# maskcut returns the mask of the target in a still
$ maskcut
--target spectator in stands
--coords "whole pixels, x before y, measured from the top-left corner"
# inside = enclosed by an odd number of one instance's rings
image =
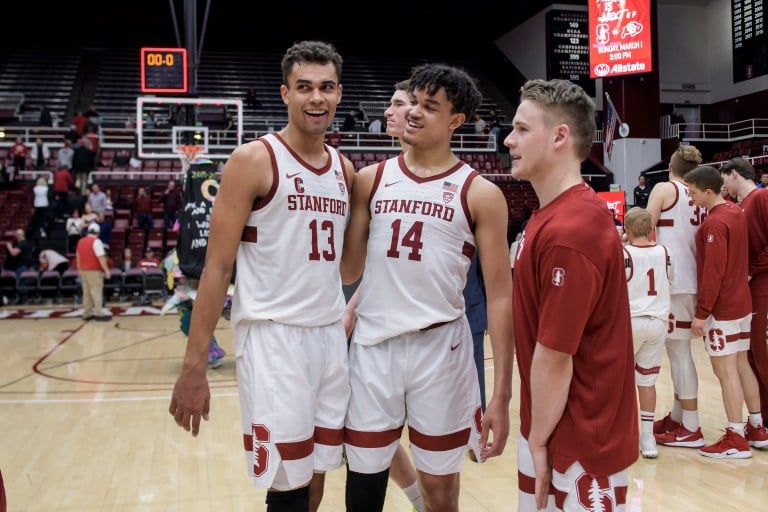
[[[91,193],[89,194],[87,202],[91,205],[92,211],[97,214],[106,211],[107,202],[107,198],[105,193],[101,190],[98,184],[94,183],[91,187]]]
[[[43,238],[47,237],[49,201],[48,197],[49,189],[47,181],[43,176],[37,179],[36,184],[33,188],[34,200],[33,198],[34,214],[34,225],[39,231],[39,235]]]
[[[176,221],[178,220],[178,213],[183,199],[181,191],[177,188],[174,180],[170,180],[167,187],[162,196],[161,201],[163,205],[165,226],[166,229],[171,229]]]
[[[86,227],[97,220],[97,216],[93,209],[91,204],[86,201],[83,206],[82,222],[83,224],[83,235],[86,231]]]
[[[93,169],[94,163],[94,154],[91,148],[90,141],[85,137],[78,138],[74,151],[72,169],[75,178],[76,184],[84,195],[87,188],[88,176]]]
[[[105,213],[109,213],[114,211],[114,205],[112,197],[112,193],[111,189],[107,189],[105,192],[106,198],[106,202]]]
[[[339,128],[334,128],[332,132],[327,136],[326,142],[331,146],[335,148],[339,148],[342,142],[342,138],[339,132]]]
[[[137,268],[137,264],[132,255],[132,251],[130,247],[126,247],[123,252],[122,258],[119,266],[120,270],[124,272],[131,269]]]
[[[52,249],[46,249],[41,251],[38,257],[41,271],[50,270],[56,271],[60,274],[69,269],[70,265],[69,260],[63,255]]]
[[[647,208],[648,201],[650,194],[650,187],[646,187],[646,179],[644,175],[640,175],[638,178],[638,185],[634,189],[634,205],[643,208]]]
[[[78,137],[82,137],[85,133],[89,120],[82,111],[77,111],[75,115],[72,119],[71,123],[75,128]]]
[[[113,168],[127,168],[130,162],[131,154],[129,150],[125,148],[121,148],[116,152],[115,157],[113,163]]]
[[[48,159],[50,158],[50,149],[46,143],[44,143],[42,138],[38,137],[35,143],[31,148],[30,152],[33,168],[36,170],[43,170],[47,168]]]
[[[69,192],[74,186],[74,180],[70,172],[67,168],[62,166],[54,175],[53,184],[53,191],[56,199],[55,206],[55,210],[56,218],[61,219],[65,218],[69,213],[70,209],[69,202]]]
[[[66,138],[63,143],[64,144],[62,148],[60,148],[57,154],[57,167],[60,168],[64,167],[65,168],[71,170],[73,163],[74,151],[72,148],[72,141]]]
[[[112,226],[110,221],[105,218],[104,212],[97,212],[97,216],[96,223],[98,223],[100,230],[99,234],[99,238],[102,242],[106,250],[108,250],[111,243],[112,235]]]
[[[383,125],[382,124],[381,118],[377,117],[371,121],[371,122],[368,127],[368,132],[371,133],[381,133]]]
[[[75,253],[76,246],[83,233],[84,227],[83,220],[80,215],[80,210],[76,208],[71,211],[71,215],[66,222],[67,244],[67,251],[71,253]]]
[[[38,123],[40,126],[47,127],[52,127],[53,125],[52,115],[45,104],[41,104],[39,107],[39,111],[40,111]]]
[[[479,112],[476,112],[474,122],[474,133],[477,135],[482,135],[487,133],[487,124],[485,120],[484,120]]]
[[[760,179],[760,183],[757,184],[757,188],[768,188],[768,171],[765,171],[761,174]]]
[[[90,105],[88,109],[84,114],[88,120],[88,123],[90,126],[91,131],[97,132],[100,125],[100,115],[94,105]]]
[[[77,132],[77,127],[73,124],[69,125],[69,129],[65,135],[65,139],[71,141],[69,142],[73,145],[77,144],[77,142],[80,138]]]
[[[143,121],[144,125],[144,129],[149,129],[153,130],[157,128],[157,124],[158,124],[156,120],[154,111],[148,111],[145,115],[145,117]]]
[[[87,229],[87,235],[81,238],[77,244],[76,255],[77,267],[81,278],[83,294],[83,319],[88,320],[92,318],[98,321],[108,321],[112,318],[103,309],[103,290],[104,278],[109,279],[111,275],[108,265],[106,254],[102,242],[98,237],[100,229],[98,223],[91,223]]]
[[[245,100],[247,107],[253,109],[257,109],[261,107],[261,103],[258,99],[258,95],[257,91],[255,87],[250,87],[246,93]]]
[[[139,260],[136,264],[136,267],[140,269],[153,269],[160,268],[160,260],[156,257],[155,257],[153,249],[148,246],[145,250],[144,257]]]
[[[134,211],[136,215],[139,228],[145,231],[149,230],[152,226],[152,209],[151,198],[147,193],[145,187],[139,187],[136,198],[134,202]]]
[[[487,128],[488,132],[492,134],[497,141],[499,140],[499,135],[501,127],[499,118],[497,113],[496,108],[492,107],[489,110],[489,114],[487,118]]]
[[[10,148],[9,154],[11,155],[16,175],[21,171],[25,170],[26,166],[26,159],[29,154],[29,148],[25,145],[21,136],[17,136],[15,142]]]
[[[14,271],[18,279],[22,272],[31,269],[35,264],[32,247],[26,239],[25,233],[23,229],[17,229],[14,234],[14,238],[12,242],[6,242],[6,248],[8,255],[5,261],[5,268]],[[26,302],[27,298],[26,292],[20,291],[17,301],[18,305]]]
[[[349,132],[356,131],[357,127],[356,127],[358,119],[358,111],[355,109],[351,109],[344,118],[342,127],[342,131]]]

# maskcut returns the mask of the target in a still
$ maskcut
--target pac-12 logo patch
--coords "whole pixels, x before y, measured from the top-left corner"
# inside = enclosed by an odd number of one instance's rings
[[[565,270],[559,267],[555,267],[552,271],[552,285],[560,287],[564,285],[565,274]]]

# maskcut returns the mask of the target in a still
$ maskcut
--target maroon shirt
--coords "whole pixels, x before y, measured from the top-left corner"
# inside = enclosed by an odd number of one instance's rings
[[[639,441],[638,418],[634,374],[634,357],[628,296],[622,249],[611,214],[605,203],[585,182],[567,190],[545,207],[535,211],[527,224],[519,244],[513,287],[513,302],[516,354],[521,380],[520,401],[521,433],[527,440],[531,426],[531,402],[530,373],[533,354],[537,342],[551,349],[573,355],[573,374],[565,410],[550,439],[548,447],[554,468],[562,473],[577,460],[593,476],[606,476],[624,470],[637,460]]]
[[[695,318],[705,319],[711,314],[716,320],[734,320],[742,318],[751,313],[752,307],[748,279],[748,246],[747,223],[744,212],[740,206],[726,201],[708,210],[708,215],[696,233],[696,255],[698,291]]]
[[[741,205],[745,213],[747,223],[749,243],[749,272],[752,276],[749,285],[753,296],[768,296],[768,189],[756,188],[743,199]]]

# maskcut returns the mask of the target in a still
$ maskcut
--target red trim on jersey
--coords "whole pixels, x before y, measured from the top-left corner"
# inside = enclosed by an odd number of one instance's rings
[[[314,432],[314,443],[331,446],[339,446],[343,443],[344,437],[344,429],[342,428],[335,429],[316,426]]]
[[[673,202],[666,208],[662,208],[661,211],[662,212],[668,211],[672,209],[677,203],[679,199],[679,190],[677,186],[675,185],[673,181],[668,182],[672,185],[675,191],[675,198]],[[658,222],[657,225],[659,225]]]
[[[471,260],[473,258],[475,251],[475,247],[471,244],[470,243],[465,241],[463,244],[462,251],[461,251],[464,256]]]
[[[372,184],[371,191],[368,201],[369,209],[372,202],[373,198],[375,194],[378,189],[382,179],[384,167],[386,162],[386,160],[378,163],[376,169],[376,173]]]
[[[462,189],[460,194],[461,204],[470,227],[470,229],[474,234],[474,221],[470,213],[467,197],[469,188],[472,181],[481,174],[475,169],[473,172],[469,174]]]
[[[456,164],[447,170],[441,173],[432,176],[424,177],[419,176],[410,170],[404,162],[405,153],[401,153],[397,158],[398,164],[402,172],[408,177],[417,183],[423,183],[440,179],[443,179],[465,165],[466,165],[464,161],[458,160]]]
[[[635,364],[635,371],[642,375],[650,375],[659,374],[660,372],[660,366],[649,368],[643,368]]]
[[[461,447],[468,444],[471,429],[467,428],[453,433],[442,435],[430,435],[424,434],[416,430],[411,426],[409,426],[409,440],[416,446],[422,449],[430,451],[445,451]]]
[[[351,186],[349,176],[348,178],[347,170],[344,159],[341,153],[338,149],[331,148],[332,151],[336,151],[340,164],[342,173],[343,173],[345,183],[348,191],[351,190]]]
[[[276,158],[272,147],[267,140],[260,138],[258,140],[264,144],[269,154],[272,167],[272,184],[268,193],[264,198],[256,198],[252,206],[251,211],[255,211],[262,208],[268,204],[275,194],[279,183],[279,176],[277,166]]]
[[[249,226],[245,225],[243,229],[241,236],[241,242],[257,243],[257,226]]]
[[[329,146],[324,144],[324,149],[329,157],[326,162],[322,167],[318,168],[311,165],[301,158],[287,143],[277,132],[272,134],[288,151],[292,156],[308,170],[317,175],[321,175],[328,171],[331,168],[333,160],[330,154]]]
[[[367,448],[381,448],[389,445],[400,438],[403,426],[391,430],[376,432],[370,432],[354,430],[347,428],[344,431],[344,439],[345,443],[358,447]]]
[[[657,227],[673,227],[674,225],[674,219],[659,219],[657,223]]]

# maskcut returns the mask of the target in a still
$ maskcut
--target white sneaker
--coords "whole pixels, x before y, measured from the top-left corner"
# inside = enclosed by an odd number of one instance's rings
[[[647,458],[656,458],[658,455],[658,451],[656,441],[653,432],[649,432],[645,433],[640,433],[640,450],[642,457]]]

